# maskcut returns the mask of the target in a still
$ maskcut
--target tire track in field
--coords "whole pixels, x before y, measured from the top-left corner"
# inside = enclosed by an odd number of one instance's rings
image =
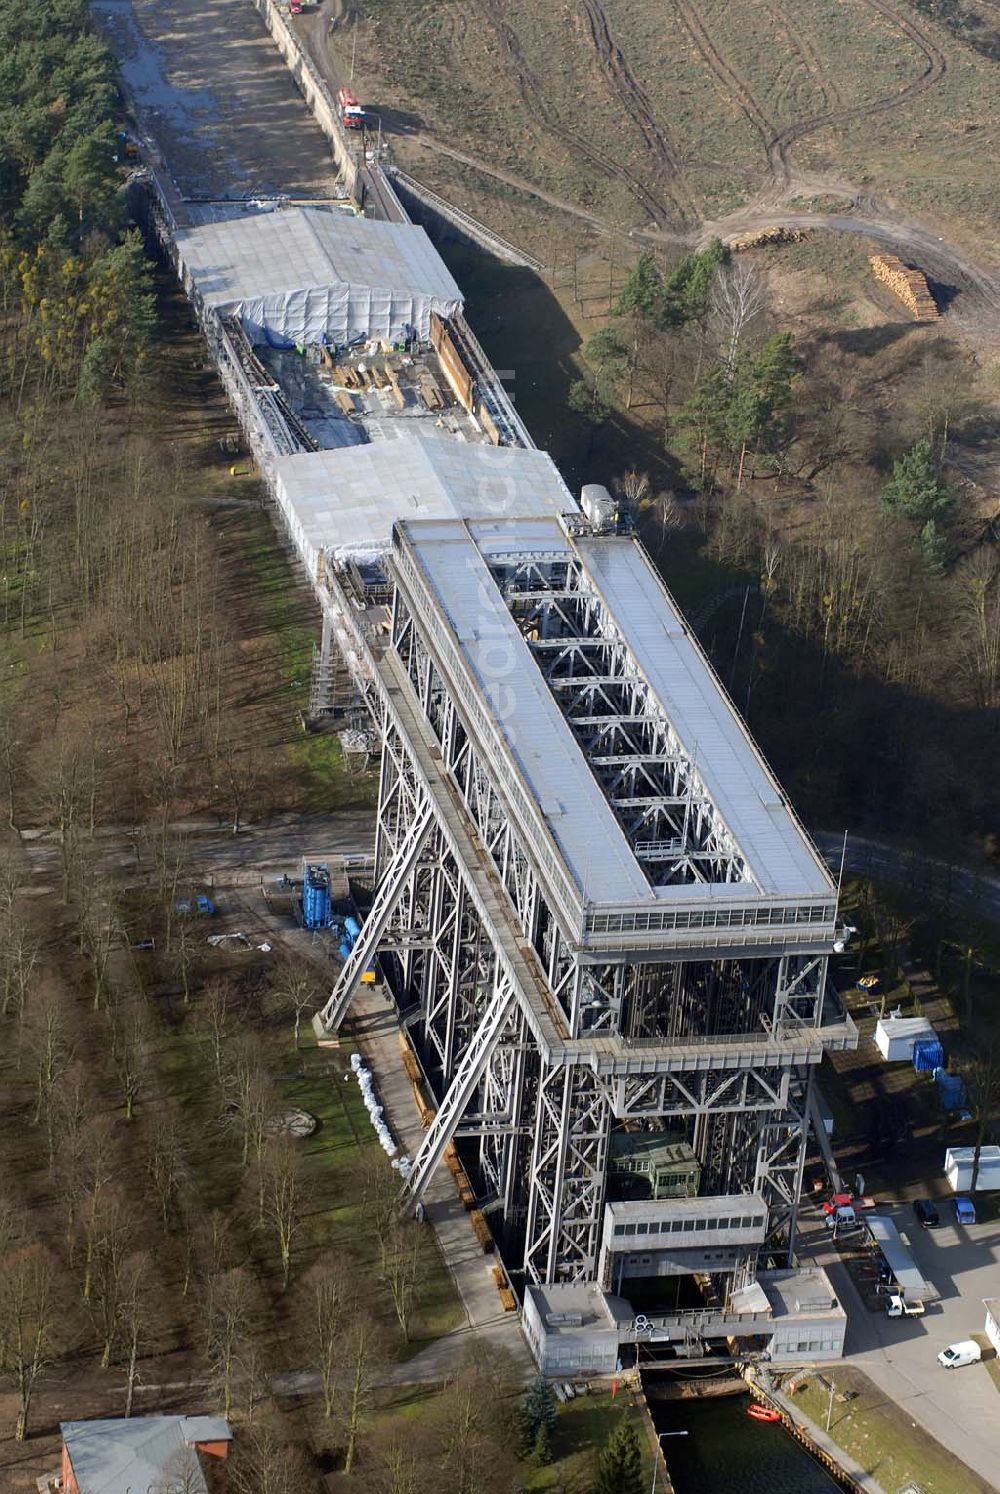
[[[894,110],[937,84],[948,71],[948,57],[933,39],[883,0],[862,0],[869,9],[899,29],[923,56],[925,65],[922,74],[895,92],[869,103],[848,107],[792,124],[779,134],[777,141],[782,151],[807,135],[827,126],[857,121]]]
[[[854,122],[893,111],[937,84],[949,69],[947,56],[938,44],[907,17],[903,16],[884,0],[862,0],[868,9],[899,30],[924,57],[924,69],[920,75],[891,94],[868,103],[839,108],[795,122],[779,130],[772,124],[745,81],[712,40],[694,0],[673,0],[675,9],[689,37],[706,66],[725,92],[736,102],[758,133],[764,146],[773,186],[758,198],[759,205],[778,201],[791,187],[796,176],[789,152],[791,146],[808,135],[828,126]],[[821,58],[810,43],[810,50],[818,66]]]
[[[776,30],[780,28],[784,30],[794,50],[798,55],[807,73],[811,75],[822,95],[826,109],[842,109],[845,105],[836,80],[829,70],[818,52],[810,35],[796,24],[789,4],[784,0],[765,0],[765,8],[771,15]]]
[[[599,0],[582,0],[582,7],[598,62],[612,93],[638,130],[656,168],[672,181],[672,193],[683,217],[697,217],[693,203],[682,180],[683,166],[681,155],[666,129],[659,123],[652,103],[644,87],[638,82],[614,36],[606,13]]]
[[[791,167],[781,135],[760,106],[746,82],[714,43],[695,4],[690,0],[673,0],[675,10],[688,36],[705,65],[725,93],[736,103],[757,132],[763,145],[772,179],[777,184],[788,186],[791,182]]]
[[[505,17],[502,0],[477,0],[478,9],[495,35],[517,81],[518,90],[530,111],[542,121],[549,132],[602,173],[612,179],[624,179],[635,198],[658,226],[670,222],[671,213],[664,201],[650,191],[640,176],[628,167],[601,152],[587,139],[562,125],[548,103],[546,94],[524,55],[518,36]]]

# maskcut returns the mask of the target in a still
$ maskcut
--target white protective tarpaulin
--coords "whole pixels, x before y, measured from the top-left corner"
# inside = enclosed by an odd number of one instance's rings
[[[252,342],[284,346],[349,343],[372,337],[399,342],[411,329],[423,341],[429,341],[432,311],[447,319],[461,310],[461,292],[422,228],[412,225],[369,220],[318,207],[296,207],[266,214],[249,214],[178,231],[177,242],[187,284],[194,287],[204,303],[222,315],[237,315]]]
[[[439,435],[413,434],[396,439],[280,458],[274,464],[275,494],[301,558],[311,576],[317,576],[320,550],[333,560],[368,559],[388,551],[393,523],[399,518],[418,519],[552,516],[573,511],[575,505],[549,454],[536,449],[471,444]]]

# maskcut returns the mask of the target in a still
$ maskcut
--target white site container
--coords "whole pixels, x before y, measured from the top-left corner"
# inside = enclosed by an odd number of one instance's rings
[[[886,1061],[912,1061],[914,1043],[919,1039],[936,1037],[931,1022],[922,1017],[906,1018],[891,1017],[879,1020],[875,1032],[875,1044]]]
[[[947,1149],[945,1156],[945,1176],[953,1192],[964,1193],[972,1191],[973,1164],[975,1149],[971,1147],[957,1147]],[[1000,1146],[990,1145],[981,1147],[979,1166],[976,1183],[976,1191],[987,1191],[1000,1190]]]

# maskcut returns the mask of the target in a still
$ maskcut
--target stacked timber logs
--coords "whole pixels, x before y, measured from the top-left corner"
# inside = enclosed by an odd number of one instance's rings
[[[508,1312],[517,1310],[517,1299],[512,1291],[502,1266],[497,1265],[493,1269],[492,1274],[497,1287],[503,1309]]]
[[[470,1214],[470,1220],[477,1239],[484,1253],[488,1254],[493,1252],[495,1243],[487,1221],[481,1211],[477,1209],[473,1209]]]
[[[432,1106],[428,1104],[422,1076],[417,1060],[403,1031],[399,1032],[399,1041],[405,1068],[412,1087],[422,1126],[426,1130],[433,1120],[436,1112]]]
[[[905,265],[898,257],[891,255],[875,254],[869,257],[874,274],[888,286],[918,321],[934,321],[941,315],[929,289],[925,276],[918,270]]]
[[[453,1144],[449,1143],[444,1152],[446,1164],[453,1177],[460,1200],[465,1208],[471,1212],[475,1207],[475,1196],[464,1168],[458,1157]]]
[[[810,229],[773,225],[744,233],[728,241],[730,249],[737,252],[753,248],[801,242],[810,237]]]

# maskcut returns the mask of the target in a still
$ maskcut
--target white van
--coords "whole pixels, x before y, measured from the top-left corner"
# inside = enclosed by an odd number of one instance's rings
[[[946,1368],[962,1367],[980,1361],[982,1357],[982,1351],[978,1343],[972,1340],[967,1340],[954,1343],[937,1355],[939,1364]]]
[[[828,1230],[848,1230],[858,1227],[858,1219],[855,1209],[850,1205],[841,1205],[825,1215],[825,1225]]]

